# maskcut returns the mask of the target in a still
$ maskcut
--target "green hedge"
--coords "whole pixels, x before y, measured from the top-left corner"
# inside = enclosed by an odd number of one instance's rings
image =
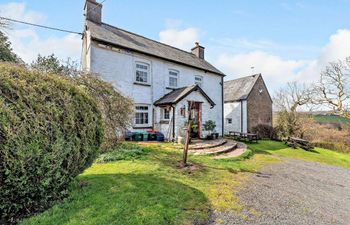
[[[0,194],[0,209],[1,215],[0,222],[15,222],[24,217],[43,210],[51,206],[55,201],[60,200],[67,195],[67,188],[72,179],[92,164],[103,137],[103,129],[100,114],[95,102],[82,90],[74,86],[66,79],[55,75],[51,75],[28,71],[24,68],[8,65],[0,64]]]

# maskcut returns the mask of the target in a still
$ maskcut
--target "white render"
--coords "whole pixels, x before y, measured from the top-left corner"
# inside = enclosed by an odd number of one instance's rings
[[[231,131],[242,132],[246,133],[247,131],[247,103],[246,99],[241,101],[224,103],[224,119],[225,117],[224,126],[224,133],[227,134]],[[229,119],[233,120],[231,124],[228,123],[228,119]]]
[[[216,105],[212,109],[205,98],[199,92],[195,91],[179,102],[175,109],[176,118],[175,127],[175,134],[177,138],[180,133],[185,120],[180,114],[180,106],[186,105],[187,101],[198,101],[202,102],[202,123],[210,119],[216,123],[216,132],[222,135],[223,98],[222,93],[222,77],[216,74],[191,67],[171,62],[158,58],[100,44],[93,41],[83,40],[82,65],[83,69],[99,74],[105,80],[109,82],[125,96],[132,98],[136,105],[145,105],[149,106],[149,122],[147,127],[151,127],[160,131],[166,135],[169,131],[170,124],[161,124],[161,113],[160,108],[153,105],[154,102],[172,90],[168,88],[168,73],[169,69],[179,71],[178,88],[194,84],[194,78],[197,74],[203,77],[203,83],[201,87],[209,97]],[[150,65],[150,77],[149,86],[135,84],[135,62],[142,62]],[[129,130],[146,129],[146,127],[138,128],[135,126]],[[89,39],[88,32],[85,38]],[[174,113],[170,112],[171,118]]]

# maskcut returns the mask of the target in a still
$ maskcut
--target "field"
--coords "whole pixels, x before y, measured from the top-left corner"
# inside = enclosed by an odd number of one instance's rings
[[[349,119],[334,115],[314,115],[313,118],[314,118],[316,122],[323,124],[332,123],[344,124],[350,127],[350,121]]]

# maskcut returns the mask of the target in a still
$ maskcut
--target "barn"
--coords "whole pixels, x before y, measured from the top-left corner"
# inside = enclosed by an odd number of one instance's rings
[[[226,135],[231,131],[247,133],[252,132],[255,126],[261,125],[272,126],[272,99],[261,74],[256,74],[254,75],[248,76],[224,82],[224,131]]]

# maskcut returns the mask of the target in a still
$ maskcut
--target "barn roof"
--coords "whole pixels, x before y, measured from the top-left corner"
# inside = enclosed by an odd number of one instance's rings
[[[197,85],[190,85],[192,86],[187,86],[180,88],[174,90],[165,95],[158,100],[153,104],[156,106],[169,105],[176,104],[188,95],[194,91],[199,91],[207,100],[211,105],[211,106],[215,106],[215,104],[205,92]]]
[[[235,101],[246,100],[248,97],[256,82],[261,75],[262,74],[256,74],[250,76],[239,78],[234,80],[226,81],[224,83],[224,102],[231,102]]]
[[[103,23],[99,24],[93,22],[89,20],[86,20],[86,25],[91,34],[92,39],[119,47],[124,48],[145,54],[157,57],[177,63],[183,64],[189,66],[216,74],[224,77],[224,74],[204,59],[201,59],[190,52],[184,51],[180,49],[150,39],[128,31]]]

